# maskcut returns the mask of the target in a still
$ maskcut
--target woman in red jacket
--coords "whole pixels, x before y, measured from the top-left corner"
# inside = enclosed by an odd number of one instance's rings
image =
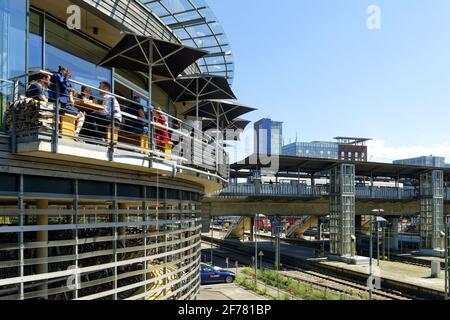
[[[167,128],[163,128],[157,125],[155,125],[155,136],[156,144],[159,150],[164,152],[165,148],[165,145],[169,143],[170,142],[170,138],[169,133]],[[161,125],[162,126],[167,127],[167,121],[166,117],[162,114],[161,109],[160,107],[155,107],[154,110],[154,122]]]

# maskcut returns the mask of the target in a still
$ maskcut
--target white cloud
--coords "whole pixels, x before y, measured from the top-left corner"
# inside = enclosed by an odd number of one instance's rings
[[[430,155],[444,157],[448,160],[450,160],[450,144],[446,142],[429,146],[424,146],[420,145],[414,146],[400,146],[398,147],[389,145],[389,143],[383,140],[376,139],[368,142],[369,161],[380,162],[392,162],[393,160],[397,160]]]

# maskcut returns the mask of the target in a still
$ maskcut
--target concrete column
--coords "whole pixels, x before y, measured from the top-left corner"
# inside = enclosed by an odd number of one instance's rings
[[[211,216],[211,205],[202,203],[201,208],[202,229],[201,232],[204,233],[208,233],[210,232]]]
[[[399,249],[399,218],[388,218],[388,221],[390,225],[388,237],[390,237],[389,241],[390,243],[390,249],[396,251],[400,250]]]
[[[36,241],[45,243],[41,247],[36,250],[36,255],[37,259],[48,260],[48,231],[46,230],[44,231],[38,231],[36,234]],[[49,221],[48,214],[45,210],[49,208],[49,204],[48,200],[37,200],[36,206],[39,211],[37,218],[37,226],[47,226]],[[39,263],[36,267],[36,274],[43,274],[48,273],[48,262]],[[39,287],[39,291],[44,291],[42,298],[48,299],[48,284],[46,283]],[[43,281],[47,282],[46,280]]]

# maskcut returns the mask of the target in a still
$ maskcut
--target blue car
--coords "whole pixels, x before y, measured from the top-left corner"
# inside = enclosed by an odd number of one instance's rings
[[[203,263],[201,263],[200,268],[201,279],[201,283],[202,285],[206,284],[229,283],[233,283],[235,279],[235,273],[213,267]]]

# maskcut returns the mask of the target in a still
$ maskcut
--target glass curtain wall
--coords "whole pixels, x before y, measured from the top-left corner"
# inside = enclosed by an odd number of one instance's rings
[[[34,8],[30,8],[29,16],[28,51],[28,69],[38,69],[42,68],[55,71],[61,66],[65,66],[70,69],[74,80],[96,87],[102,81],[113,82],[113,71],[109,68],[97,67],[96,63],[107,54],[109,48],[81,33],[67,29],[64,23]],[[0,30],[1,34],[0,43],[0,48],[2,55],[0,61],[0,79],[4,80],[26,73],[27,23],[27,11],[28,5],[27,0],[1,0],[0,5]],[[135,95],[145,97],[142,93],[147,91],[148,85],[148,79],[138,73],[124,70],[115,70],[121,79],[127,79],[127,86],[135,93],[131,95],[126,94],[127,99]],[[4,115],[7,104],[12,95],[12,85],[2,80],[0,84],[0,130],[4,129],[5,116]],[[170,102],[167,95],[159,87],[154,86],[153,104],[161,107],[164,111],[169,112],[169,106]],[[146,100],[142,99],[142,104],[147,105]]]
[[[96,66],[97,62],[108,53],[107,48],[95,43],[68,29],[63,25],[49,17],[46,17],[45,24],[45,33],[46,37],[45,50],[45,66],[47,69],[57,71],[59,66],[64,66],[70,69],[74,80],[94,86],[98,86],[99,82],[104,81],[111,82],[112,75],[110,69]]]
[[[25,73],[26,47],[26,26],[27,0],[0,0],[0,51],[1,55],[0,62],[0,92],[0,130],[4,130],[4,115],[8,101],[11,96],[12,90],[12,86],[3,80],[5,80]]]

